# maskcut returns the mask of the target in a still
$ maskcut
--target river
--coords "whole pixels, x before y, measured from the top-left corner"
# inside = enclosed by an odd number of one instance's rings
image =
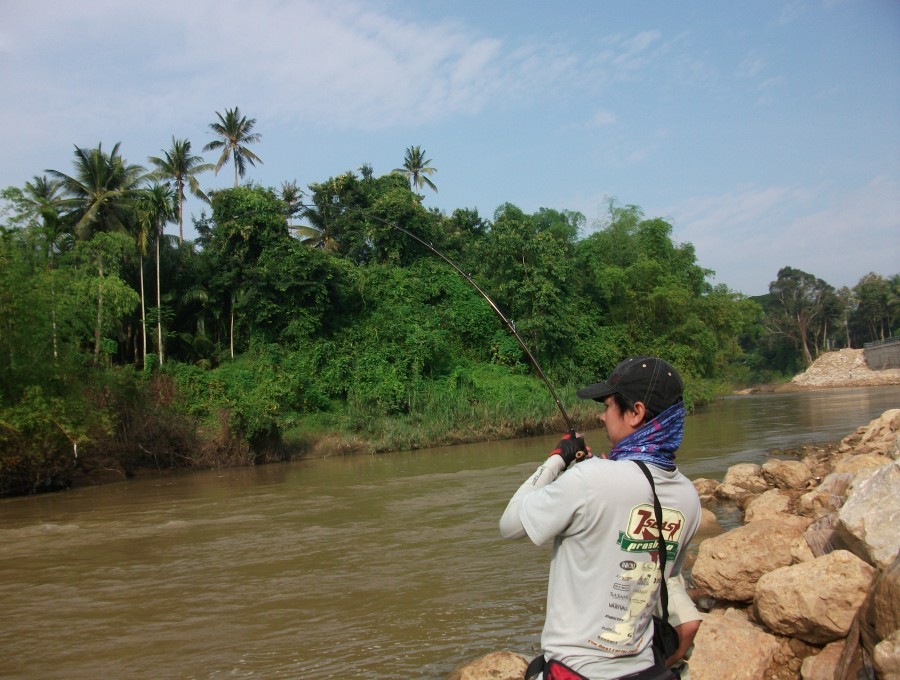
[[[0,500],[0,677],[7,679],[186,678],[444,678],[458,663],[504,648],[528,655],[538,650],[550,551],[522,542],[501,540],[496,524],[508,498],[555,443],[556,437],[535,438],[372,456],[349,457],[141,479],[49,495]],[[769,448],[835,441],[900,402],[900,386],[741,396],[719,400],[688,418],[679,464],[689,477],[720,477],[736,462],[762,462]],[[590,431],[586,439],[599,451],[605,441],[603,431]]]

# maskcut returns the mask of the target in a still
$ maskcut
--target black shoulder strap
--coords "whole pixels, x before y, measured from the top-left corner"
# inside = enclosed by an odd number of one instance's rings
[[[663,536],[663,521],[662,508],[655,490],[655,485],[652,475],[646,465],[641,461],[633,461],[638,465],[649,482],[653,494],[654,510],[658,533],[658,545],[659,549],[658,558],[661,571],[661,603],[663,616],[663,620],[668,620],[668,595],[665,570],[667,554],[665,542]]]

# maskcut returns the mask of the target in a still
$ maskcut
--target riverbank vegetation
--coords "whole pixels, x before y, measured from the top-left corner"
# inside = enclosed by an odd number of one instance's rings
[[[370,166],[300,188],[292,181],[275,188],[237,181],[259,158],[246,147],[259,138],[250,120],[234,109],[211,127],[223,140],[216,170],[232,158],[236,187],[204,193],[197,177],[212,168],[181,139],[150,162],[155,172],[125,161],[119,148],[76,149],[72,175],[57,170],[5,191],[0,232],[0,496],[61,488],[103,469],[127,476],[140,468],[190,468],[253,463],[309,455],[392,450],[564,430],[564,420],[518,343],[483,297],[453,268],[394,224],[430,244],[459,266],[499,305],[543,368],[575,423],[592,423],[597,409],[574,398],[575,388],[604,376],[624,355],[658,353],[680,367],[693,405],[711,399],[727,385],[773,379],[791,373],[818,350],[874,339],[896,329],[898,280],[871,274],[852,290],[837,291],[813,276],[787,267],[779,272],[770,295],[755,300],[710,282],[690,243],[674,243],[671,224],[612,201],[605,216],[590,224],[581,213],[543,208],[530,214],[511,204],[500,205],[489,219],[466,207],[447,213],[426,209],[415,189],[433,188],[431,162],[420,147],[408,148],[403,168],[376,178]],[[195,223],[196,240],[166,235],[165,227],[181,223],[185,188],[210,203]]]

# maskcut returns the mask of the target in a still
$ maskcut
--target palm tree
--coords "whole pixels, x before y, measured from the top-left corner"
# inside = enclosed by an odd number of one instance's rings
[[[62,206],[69,209],[69,214],[74,222],[73,231],[80,239],[88,240],[96,231],[113,231],[128,232],[134,216],[135,202],[140,193],[140,184],[145,176],[145,169],[139,165],[129,165],[119,154],[119,142],[108,155],[103,151],[100,143],[96,149],[85,149],[75,146],[75,172],[72,176],[53,170],[46,171],[60,182],[65,196],[61,202]]]
[[[187,139],[179,140],[172,137],[172,147],[168,151],[163,150],[164,158],[152,157],[148,159],[156,168],[153,174],[155,178],[166,180],[174,180],[176,185],[179,229],[179,243],[183,243],[183,208],[185,197],[185,183],[189,188],[191,193],[205,202],[209,204],[209,198],[200,188],[199,182],[196,175],[213,169],[214,165],[210,163],[203,163],[203,157],[191,154],[191,142]]]
[[[32,181],[24,183],[23,196],[35,215],[40,216],[45,236],[51,246],[59,235],[58,231],[60,219],[61,190],[62,186],[60,180],[50,180],[45,176],[34,176]]]
[[[143,267],[143,256],[146,252],[147,239],[152,237],[155,242],[156,276],[158,358],[160,366],[164,361],[164,350],[162,332],[162,317],[160,275],[160,242],[163,238],[165,224],[175,219],[177,213],[176,194],[168,184],[154,184],[144,190],[138,202],[138,230],[136,236],[141,257],[141,296],[144,351],[144,358],[146,362],[146,320],[144,302]]]
[[[54,360],[58,359],[58,344],[55,285],[53,272],[55,259],[54,255],[58,250],[64,233],[60,216],[61,196],[61,183],[57,180],[48,180],[46,176],[34,176],[32,181],[24,183],[23,196],[31,210],[41,218],[41,230],[44,252],[49,278],[49,287],[52,304],[51,309],[52,345]]]
[[[354,177],[352,173],[346,173],[323,183],[314,183],[309,185],[311,192],[310,205],[306,205],[302,210],[302,216],[309,222],[293,228],[303,244],[330,252],[337,252],[341,249],[337,238],[340,230],[339,219],[342,210],[341,205],[341,191],[348,181],[352,181]]]
[[[427,186],[437,193],[437,188],[434,182],[427,176],[437,172],[435,168],[429,166],[431,159],[425,159],[425,151],[418,146],[407,148],[403,167],[395,169],[393,172],[404,175],[410,182],[412,188],[417,189],[421,189]]]
[[[248,149],[246,145],[260,141],[261,135],[252,132],[257,119],[248,119],[240,114],[239,108],[226,109],[225,115],[216,112],[220,122],[209,124],[210,129],[221,138],[208,143],[202,151],[216,150],[221,149],[222,153],[214,168],[216,174],[227,161],[231,155],[235,173],[235,189],[238,185],[238,176],[243,177],[246,171],[246,163],[255,166],[256,162],[262,163],[261,159]]]
[[[293,228],[292,221],[295,214],[302,210],[301,202],[304,195],[303,191],[297,184],[296,180],[282,182],[280,197],[285,206],[288,228]]]

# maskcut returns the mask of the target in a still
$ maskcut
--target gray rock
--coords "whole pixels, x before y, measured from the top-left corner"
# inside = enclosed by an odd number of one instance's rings
[[[900,531],[897,523],[900,516],[900,461],[895,461],[882,467],[862,482],[855,482],[846,501],[839,512],[836,534],[851,551],[871,564],[880,568],[888,568],[896,557],[900,548]]]

